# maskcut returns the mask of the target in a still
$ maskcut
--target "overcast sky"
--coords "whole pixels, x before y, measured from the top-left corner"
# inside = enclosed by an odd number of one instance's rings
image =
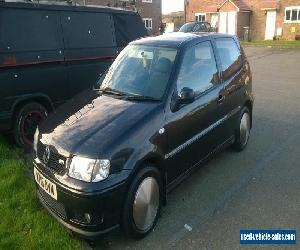
[[[177,11],[184,10],[184,0],[162,0],[162,10],[163,14],[172,12]]]

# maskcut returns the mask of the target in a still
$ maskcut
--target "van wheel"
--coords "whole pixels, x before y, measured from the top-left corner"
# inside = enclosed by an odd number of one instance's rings
[[[237,151],[241,151],[245,149],[248,143],[250,137],[251,125],[251,115],[248,108],[246,107],[244,107],[241,111],[241,115],[239,121],[239,126],[236,130],[235,141],[233,145],[233,148]]]
[[[133,181],[129,189],[128,194],[125,201],[123,217],[122,218],[122,227],[124,231],[127,236],[132,237],[138,239],[142,238],[152,231],[156,224],[160,213],[162,201],[162,182],[161,175],[158,169],[152,166],[153,165],[148,165],[139,172]]]
[[[23,147],[27,151],[31,150],[33,141],[34,134],[38,124],[42,121],[47,117],[47,111],[45,107],[40,104],[35,102],[30,102],[32,103],[28,103],[21,107],[21,108],[17,113],[15,117],[14,123],[14,127],[13,131],[14,137],[15,140],[18,145]]]

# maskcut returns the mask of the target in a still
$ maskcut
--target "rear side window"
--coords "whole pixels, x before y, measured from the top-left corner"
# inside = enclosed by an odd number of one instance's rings
[[[113,24],[112,19],[110,14],[104,13],[94,13],[72,12],[65,12],[62,18],[62,22],[65,42],[68,49],[75,49],[82,48],[80,49],[95,48],[114,47],[115,43],[113,35]]]
[[[0,11],[0,50],[4,52],[13,51],[15,52],[20,51],[29,51],[52,50],[62,48],[62,38],[59,32],[59,20],[56,13],[49,11],[40,11],[21,9],[7,9]]]
[[[181,66],[178,77],[177,82],[177,89],[179,93],[185,87],[187,87],[194,90],[195,94],[198,95],[209,89],[217,83],[217,68],[215,59],[211,43],[207,41],[198,44],[186,50]]]
[[[194,26],[193,31],[194,32],[200,32],[207,31],[209,29],[206,23],[198,23]]]
[[[220,38],[215,40],[218,53],[220,57],[222,68],[223,78],[227,79],[237,72],[241,67],[242,65],[242,58],[240,50],[237,45],[235,41],[231,38]]]

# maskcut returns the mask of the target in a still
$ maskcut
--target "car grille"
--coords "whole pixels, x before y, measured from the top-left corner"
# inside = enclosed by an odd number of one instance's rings
[[[67,219],[66,211],[63,205],[59,202],[54,199],[50,196],[44,191],[42,189],[38,188],[38,195],[42,203],[48,207],[52,212],[56,214],[63,219]]]
[[[37,146],[37,156],[40,161],[49,168],[60,174],[63,173],[66,168],[66,164],[67,158],[59,154],[56,149],[52,146],[47,146],[40,142],[39,142]],[[49,147],[50,152],[49,157],[48,159],[45,159],[46,148]]]

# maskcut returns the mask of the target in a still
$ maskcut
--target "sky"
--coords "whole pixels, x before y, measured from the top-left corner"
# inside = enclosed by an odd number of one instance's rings
[[[164,14],[176,11],[181,11],[179,10],[183,11],[184,9],[184,0],[162,0],[162,10],[163,14]]]

